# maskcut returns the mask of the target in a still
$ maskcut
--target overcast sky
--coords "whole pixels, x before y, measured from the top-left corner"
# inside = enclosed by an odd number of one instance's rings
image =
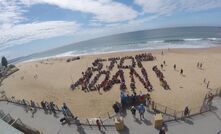
[[[164,27],[185,26],[221,26],[221,0],[0,0],[0,55],[9,55],[9,53],[18,53],[14,55],[25,55],[24,53],[29,54],[32,52],[42,51],[48,49],[91,38],[113,34],[131,31]]]

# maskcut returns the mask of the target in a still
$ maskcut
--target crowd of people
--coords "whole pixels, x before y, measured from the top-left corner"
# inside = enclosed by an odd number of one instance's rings
[[[140,68],[144,67],[143,66],[141,62],[144,61],[152,61],[156,59],[152,54],[153,53],[145,53],[137,55],[136,54],[135,58],[137,62],[138,67]]]
[[[122,90],[126,90],[127,88],[125,83],[124,72],[124,71],[120,69],[120,70],[117,71],[115,75],[114,74],[111,80],[107,80],[109,81],[105,83],[107,84],[104,86],[104,91],[110,90],[113,86],[115,84],[120,84],[120,89]]]
[[[132,56],[124,56],[126,57],[122,57],[120,60],[120,63],[118,67],[119,68],[126,69],[135,68],[136,67],[136,63],[134,57]],[[130,59],[131,61],[131,65],[124,65],[125,60],[127,60]]]
[[[110,65],[106,67],[110,70],[108,71],[112,71],[112,69],[113,69],[115,64],[117,64],[117,61],[121,59],[120,57],[111,57],[113,58],[108,58],[108,60],[110,63]]]
[[[124,112],[122,111],[125,110],[127,108],[129,108],[130,109],[133,116],[135,117],[136,115],[136,111],[138,111],[140,116],[140,120],[144,119],[144,114],[146,109],[145,106],[147,106],[147,109],[151,103],[151,101],[150,94],[144,94],[141,92],[137,96],[137,93],[135,92],[131,95],[130,95],[123,91],[121,91],[120,96],[121,100],[120,104],[119,102],[115,102],[112,107],[113,107],[114,110],[117,115],[119,115]]]
[[[105,86],[108,81],[110,77],[110,71],[103,71],[105,70],[101,71],[97,74],[96,75],[89,85],[88,84],[88,88],[90,89],[90,91],[96,90],[100,90],[100,88]],[[101,84],[99,84],[95,85],[102,74],[106,76],[105,77],[103,81],[102,80]]]
[[[143,84],[144,88],[145,88],[149,91],[152,91],[153,89],[153,87],[148,78],[147,72],[146,72],[145,68],[142,67],[141,70],[141,72],[144,77],[144,79],[136,72],[134,68],[130,68],[130,76],[131,82],[130,86],[132,90],[135,90],[136,89],[134,75],[136,76],[136,79],[137,77],[142,84]]]
[[[165,79],[164,81],[164,76],[162,72],[156,67],[158,66],[153,66],[152,70],[153,70],[159,79],[161,83],[161,84],[163,87],[163,88],[167,90],[170,89],[169,85],[167,83]]]
[[[120,84],[120,89],[122,90],[127,89],[125,82],[124,73],[125,72],[121,69],[130,69],[130,73],[131,81],[130,87],[134,90],[136,88],[135,85],[134,75],[137,77],[148,91],[150,91],[153,89],[148,79],[147,73],[143,66],[141,62],[144,61],[151,61],[155,59],[155,57],[153,57],[151,53],[142,53],[144,54],[139,54],[135,56],[135,58],[132,56],[127,56],[120,58],[121,57],[116,57],[105,59],[97,59],[92,63],[92,67],[88,67],[86,71],[82,72],[82,76],[79,80],[74,83],[72,83],[70,87],[72,90],[76,89],[80,84],[83,91],[91,91],[96,90],[100,91],[101,87],[105,91],[110,90],[113,86],[115,84]],[[141,78],[135,70],[134,68],[136,67],[136,61],[139,68],[141,68],[141,71],[144,77],[144,79]],[[117,64],[118,71],[113,75],[112,79],[110,79],[110,75],[112,70],[113,69],[115,64]],[[107,62],[105,61],[110,61],[110,65],[105,67],[108,69],[107,71],[103,70],[103,62]],[[105,75],[104,79],[100,84],[96,84],[99,79],[101,75]],[[132,60],[131,61],[131,65],[124,65],[125,60],[129,59]],[[98,72],[97,73],[93,78],[94,79],[90,81],[90,80],[94,72]],[[119,63],[117,62],[120,61]]]

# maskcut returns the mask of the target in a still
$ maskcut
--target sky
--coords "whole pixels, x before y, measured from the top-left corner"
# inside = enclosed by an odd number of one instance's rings
[[[0,0],[0,56],[5,55],[9,58],[13,58],[18,56],[22,56],[37,52],[43,51],[76,42],[93,38],[115,34],[133,31],[166,27],[191,26],[221,26],[221,0]]]

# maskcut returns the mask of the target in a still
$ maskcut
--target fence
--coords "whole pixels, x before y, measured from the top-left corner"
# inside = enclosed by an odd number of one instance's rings
[[[37,103],[35,103],[36,105],[34,108],[29,101],[25,100],[24,100],[26,104],[21,100],[17,100],[13,97],[10,98],[6,96],[4,92],[2,93],[0,93],[2,96],[0,97],[0,101],[4,101],[8,103],[13,103],[13,104],[21,106],[25,108],[31,108],[44,109]],[[95,126],[97,127],[97,125],[95,122],[91,121],[88,121],[91,119],[85,119],[85,121],[81,122],[80,120],[73,118],[67,118],[68,122],[68,124],[73,124],[87,126],[91,127],[91,128]],[[107,119],[110,119],[115,116],[114,115],[110,115],[108,112],[107,114],[109,118],[102,119],[101,117],[97,118],[101,124],[101,126],[103,126],[106,130],[106,127],[111,127],[115,125],[111,124],[105,124],[105,121],[107,121]],[[61,112],[61,110],[56,104],[55,106],[56,110],[57,112]],[[51,109],[47,109],[45,110],[49,110]],[[1,119],[1,115],[0,117]]]
[[[32,108],[43,109],[39,104],[40,103],[35,103],[35,106],[33,106],[30,104],[32,103],[26,100],[25,101],[24,99],[25,103],[21,100],[17,100],[13,97],[9,98],[5,95],[2,95],[0,99],[0,101],[5,101],[9,103],[12,103],[17,105],[24,106]],[[61,111],[57,105],[55,105],[55,110],[61,112]],[[45,110],[49,110],[51,109],[47,109]]]
[[[166,122],[174,120],[182,119],[185,118],[184,111],[184,110],[179,111],[174,109],[170,108],[167,106],[154,102],[154,104],[152,104],[152,108],[154,111],[154,112],[158,113],[162,113],[163,115],[164,121]],[[189,110],[189,115],[187,116],[191,116],[199,114],[210,111],[210,110],[214,110],[215,109],[211,104],[207,104],[206,100],[207,101],[208,100],[207,96],[206,96],[202,105],[203,106],[194,107],[189,109],[190,111]],[[217,88],[219,89],[211,89],[210,92],[215,96],[220,96],[221,98],[221,88]]]

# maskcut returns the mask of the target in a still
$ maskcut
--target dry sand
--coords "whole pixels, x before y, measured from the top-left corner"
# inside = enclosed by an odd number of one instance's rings
[[[80,60],[73,61],[68,63],[66,61],[67,57],[21,63],[16,65],[20,70],[4,80],[0,90],[5,90],[7,96],[14,96],[18,99],[23,99],[32,100],[39,102],[43,100],[53,101],[60,106],[65,101],[75,115],[79,116],[80,118],[105,117],[107,116],[107,112],[113,113],[112,106],[114,102],[119,100],[120,93],[119,84],[116,84],[109,92],[102,92],[101,96],[96,91],[85,93],[80,88],[73,91],[69,88],[72,81],[77,81],[81,76],[82,71],[85,71],[88,66],[92,66],[92,62],[97,58],[106,58],[118,56],[122,57],[127,55],[132,56],[142,53],[140,50],[135,52],[113,53],[107,54],[86,56],[82,56]],[[185,105],[191,108],[201,107],[205,94],[209,91],[203,83],[204,78],[210,81],[210,88],[216,88],[221,87],[221,48],[208,48],[206,49],[176,49],[164,50],[164,56],[161,55],[161,50],[152,51],[152,54],[158,59],[155,61],[142,62],[148,74],[149,79],[153,86],[154,90],[150,93],[153,100],[163,105],[169,106],[171,108],[179,111],[184,109]],[[164,90],[160,85],[159,79],[156,76],[152,69],[153,65],[158,65],[158,69],[165,59],[166,62],[165,71],[162,71],[171,89],[172,90]],[[137,94],[140,91],[147,93],[139,81],[135,80],[137,84]],[[183,69],[184,71],[185,77],[180,75],[178,71],[173,71],[173,64],[177,64],[177,70]],[[125,75],[127,87],[129,88],[129,71],[125,69]],[[203,62],[203,70],[198,69],[196,66],[197,62]],[[117,68],[115,67],[112,75],[116,72]],[[137,68],[135,69],[141,74]],[[37,74],[37,78],[33,77]]]

